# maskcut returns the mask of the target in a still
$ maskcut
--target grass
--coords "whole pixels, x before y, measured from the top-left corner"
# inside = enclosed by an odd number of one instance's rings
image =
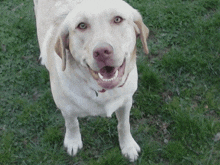
[[[217,135],[220,131],[220,4],[219,0],[127,0],[131,5],[139,10],[143,16],[144,21],[150,30],[149,43],[150,55],[146,56],[142,52],[140,41],[138,41],[138,57],[139,87],[134,96],[134,104],[131,111],[131,119],[132,133],[142,149],[139,159],[134,164],[165,165],[163,164],[180,165],[216,165],[220,164],[220,139]],[[63,139],[65,130],[64,121],[60,112],[56,107],[52,98],[49,83],[48,73],[44,67],[40,66],[37,62],[39,51],[36,34],[35,21],[32,1],[24,0],[0,0],[0,7],[1,18],[0,23],[0,102],[0,164],[6,165],[17,164],[55,164],[64,165],[69,164],[108,165],[126,165],[130,163],[120,154],[116,127],[117,123],[115,116],[110,119],[97,117],[98,118],[89,117],[80,119],[80,124],[84,147],[75,157],[68,156],[63,148]]]

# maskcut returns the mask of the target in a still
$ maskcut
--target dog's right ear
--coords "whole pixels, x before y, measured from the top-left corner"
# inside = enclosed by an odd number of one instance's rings
[[[62,60],[62,70],[63,72],[66,68],[66,52],[67,50],[65,49],[69,49],[69,33],[68,28],[64,27],[66,28],[63,28],[60,32],[60,33],[57,38],[55,45],[55,51],[59,56]]]

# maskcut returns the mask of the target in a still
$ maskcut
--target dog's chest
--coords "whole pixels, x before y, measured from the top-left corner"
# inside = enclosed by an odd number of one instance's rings
[[[96,116],[111,117],[112,113],[116,111],[118,109],[123,106],[125,101],[126,97],[109,97],[107,100],[106,97],[102,97],[103,94],[99,94],[99,96],[96,96],[93,98],[84,97],[78,98],[78,102],[76,102],[74,103],[81,107],[78,107],[81,109],[78,115],[79,116]]]
[[[116,90],[115,90],[103,92],[98,92],[93,90],[87,86],[82,87],[84,83],[82,83],[80,88],[76,86],[72,87],[72,89],[69,88],[65,95],[66,95],[65,102],[67,101],[68,107],[68,111],[71,111],[75,115],[79,117],[92,116],[96,116],[111,117],[112,113],[119,109],[121,107],[123,107],[126,102],[127,98],[133,97],[132,96],[132,94],[127,95],[122,87]]]
[[[91,85],[90,81],[86,81],[82,77],[83,73],[77,72],[72,73],[68,73],[69,76],[65,76],[63,73],[59,75],[57,81],[52,81],[52,92],[56,103],[59,109],[64,110],[69,112],[75,116],[81,117],[90,116],[104,116],[111,117],[112,113],[122,107],[126,104],[128,100],[131,101],[132,95],[136,91],[137,87],[137,81],[136,70],[134,70],[130,75],[127,80],[123,87],[119,87],[111,90],[101,91],[96,90]]]

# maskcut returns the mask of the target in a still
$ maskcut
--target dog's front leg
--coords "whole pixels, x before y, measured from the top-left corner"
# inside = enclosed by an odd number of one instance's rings
[[[130,124],[129,120],[130,116],[130,111],[132,104],[132,98],[130,98],[127,102],[125,106],[116,111],[116,116],[118,120],[118,124],[117,129],[118,127],[119,142],[121,150],[121,151],[124,156],[129,158],[131,162],[135,161],[138,157],[138,152],[140,152],[140,148],[133,138],[130,131]]]
[[[83,147],[79,126],[79,123],[77,117],[65,116],[64,115],[65,121],[66,131],[64,141],[64,145],[67,149],[68,154],[72,156],[76,155],[77,151]]]

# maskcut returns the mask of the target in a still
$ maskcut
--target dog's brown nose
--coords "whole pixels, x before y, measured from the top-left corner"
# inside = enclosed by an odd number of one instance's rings
[[[113,48],[110,44],[106,43],[101,43],[97,45],[96,46],[93,51],[93,56],[96,61],[97,59],[97,62],[103,62],[111,58],[112,58],[113,54]]]

